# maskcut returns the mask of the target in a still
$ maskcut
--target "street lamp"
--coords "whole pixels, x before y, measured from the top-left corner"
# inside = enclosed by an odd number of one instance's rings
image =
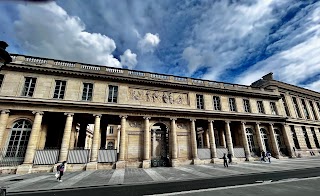
[[[5,50],[8,45],[5,41],[0,41],[0,71],[2,67],[2,66],[6,65],[8,63],[12,62],[12,59],[9,53]]]

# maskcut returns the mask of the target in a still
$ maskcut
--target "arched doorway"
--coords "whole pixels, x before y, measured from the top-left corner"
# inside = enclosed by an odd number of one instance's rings
[[[32,125],[30,121],[26,120],[17,120],[13,125],[10,133],[9,140],[7,144],[7,147],[5,157],[8,158],[12,159],[16,162],[18,162],[22,163],[26,152],[28,143],[32,128]]]
[[[151,139],[152,149],[152,167],[164,167],[169,166],[169,158],[170,160],[169,153],[169,133],[168,129],[166,125],[162,123],[155,123],[151,128],[152,135]]]
[[[264,145],[267,152],[270,152],[270,149],[268,139],[267,130],[263,128],[261,128],[260,131],[263,144]]]

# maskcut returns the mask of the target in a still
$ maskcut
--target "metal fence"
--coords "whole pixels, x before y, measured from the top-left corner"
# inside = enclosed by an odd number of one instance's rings
[[[117,152],[116,148],[115,150],[104,149],[100,149],[98,155],[98,162],[101,163],[112,163],[117,161]]]
[[[203,160],[204,159],[211,159],[211,152],[210,148],[198,148],[197,150],[199,159]]]
[[[88,163],[89,162],[90,154],[90,149],[82,149],[84,150],[72,149],[74,150],[69,150],[68,152],[67,163],[78,164]]]
[[[0,167],[4,167],[17,166],[23,163],[26,150],[26,148],[25,147],[21,148],[17,147],[7,147],[5,148],[0,148]]]
[[[58,162],[58,159],[60,150],[58,149],[44,149],[40,150],[36,150],[35,156],[33,164],[36,165],[52,165]]]

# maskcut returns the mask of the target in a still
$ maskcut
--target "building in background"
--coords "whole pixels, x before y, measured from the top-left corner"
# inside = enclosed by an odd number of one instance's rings
[[[319,155],[320,125],[320,94],[312,91],[274,80],[271,73],[249,86],[226,83],[109,67],[12,54],[13,61],[2,68],[0,75],[0,171],[22,173],[45,171],[51,171],[58,162],[68,161],[68,170],[89,170],[134,167],[156,167],[214,163],[219,162],[224,153],[230,153],[235,161],[252,160],[259,157],[262,151],[270,151],[274,158],[281,158]]]

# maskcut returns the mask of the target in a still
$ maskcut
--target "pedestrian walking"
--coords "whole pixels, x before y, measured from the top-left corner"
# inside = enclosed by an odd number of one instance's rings
[[[271,153],[269,152],[267,152],[267,157],[270,164],[271,162]]]
[[[224,167],[228,167],[228,159],[226,153],[224,153],[223,158],[224,163]]]
[[[265,152],[263,151],[261,151],[261,157],[260,161],[262,162],[262,161],[266,162],[265,158],[266,156]]]
[[[57,167],[57,171],[58,175],[57,179],[59,182],[63,182],[62,181],[61,177],[63,176],[66,166],[66,161],[64,161],[59,165]]]

